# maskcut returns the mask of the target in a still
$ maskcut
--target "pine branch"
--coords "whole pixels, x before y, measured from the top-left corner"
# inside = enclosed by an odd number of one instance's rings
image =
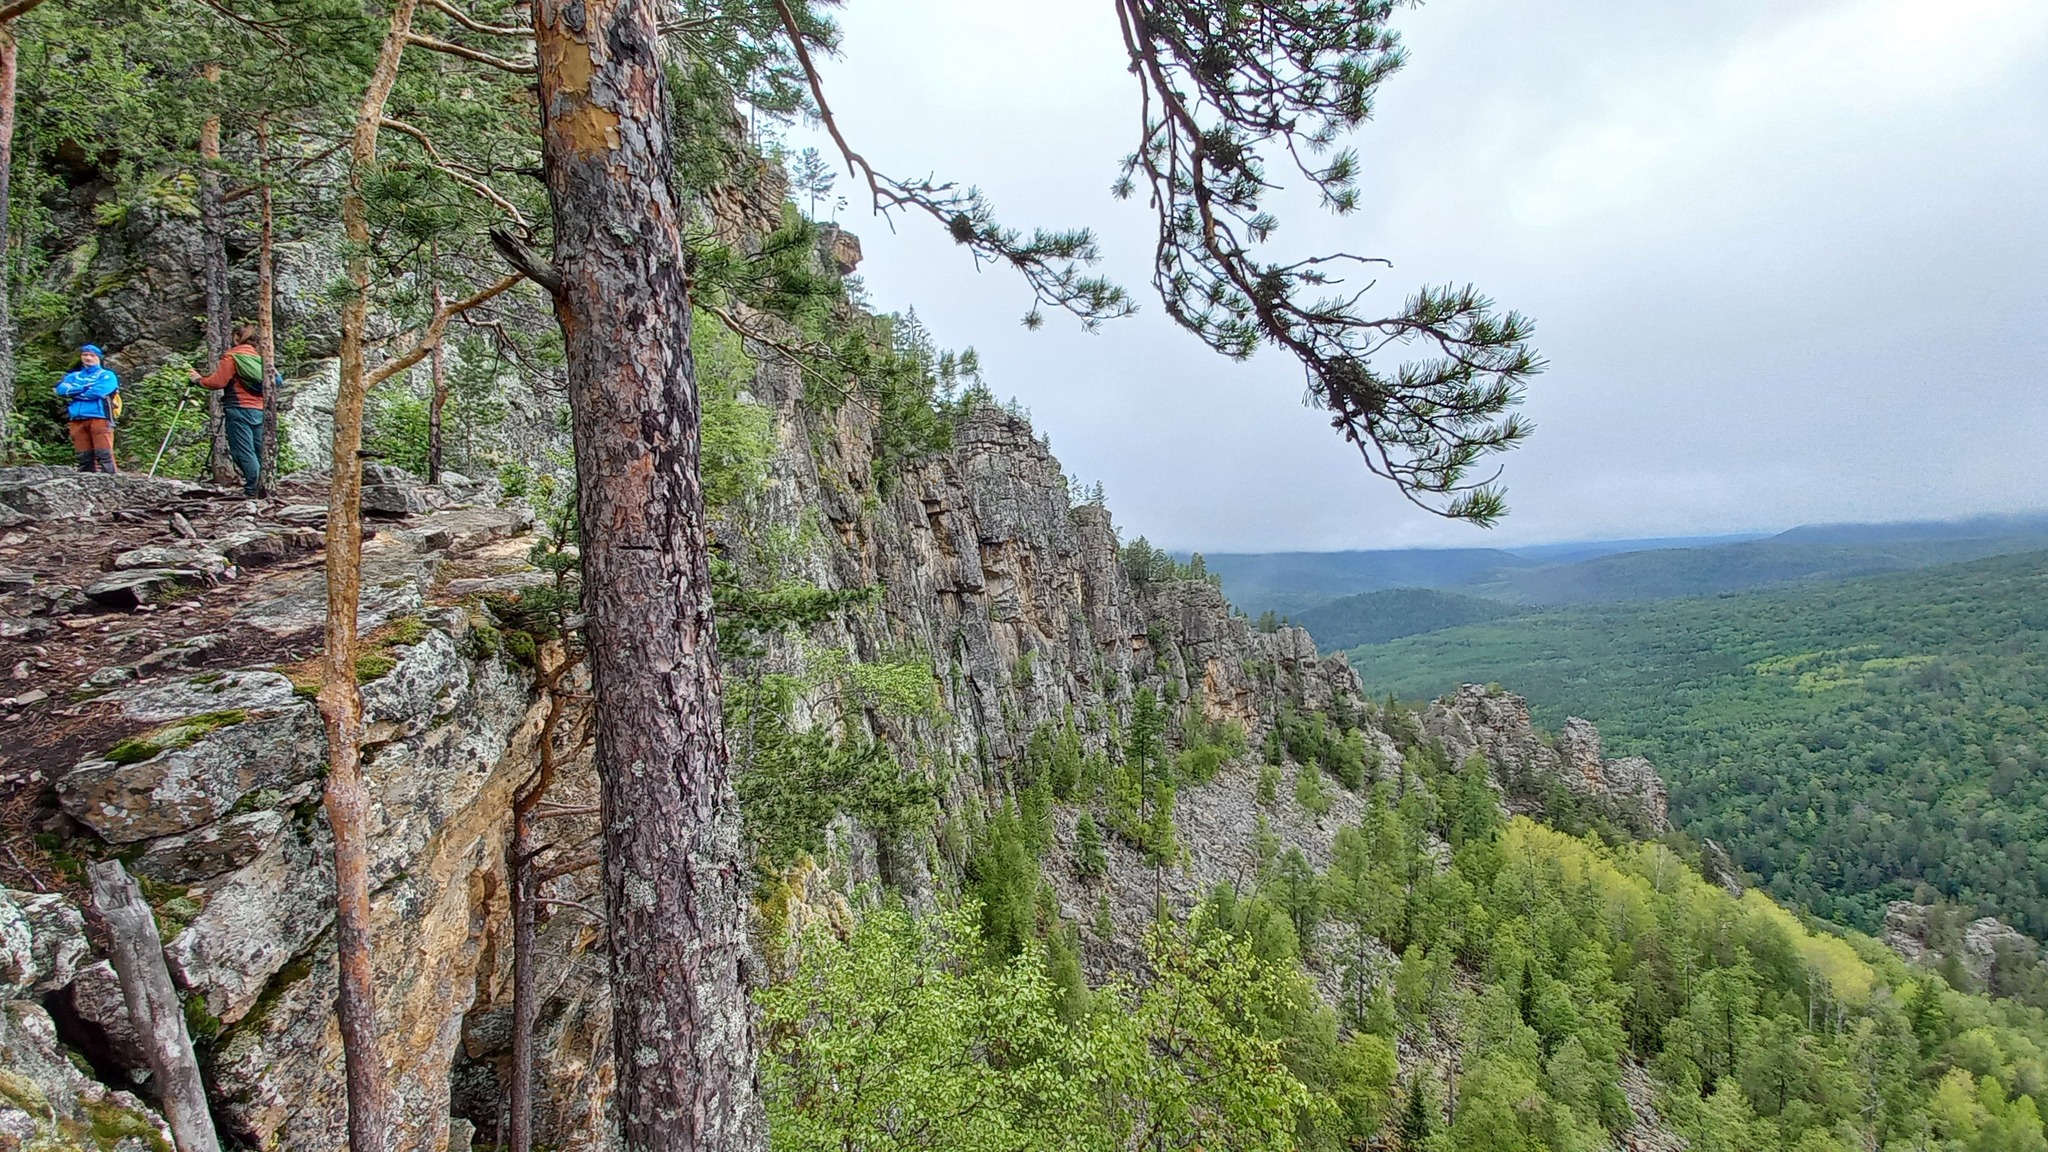
[[[1312,398],[1332,414],[1332,427],[1358,448],[1369,470],[1393,481],[1407,499],[1434,513],[1490,525],[1506,511],[1496,472],[1474,480],[1475,464],[1522,441],[1531,427],[1513,413],[1527,380],[1544,367],[1527,343],[1533,327],[1518,313],[1495,314],[1493,303],[1470,287],[1425,288],[1390,316],[1361,311],[1373,284],[1333,297],[1341,268],[1387,263],[1349,253],[1273,262],[1259,255],[1280,224],[1263,200],[1279,187],[1265,157],[1280,152],[1316,189],[1325,208],[1342,215],[1357,207],[1357,156],[1348,150],[1321,157],[1369,116],[1375,90],[1406,58],[1388,22],[1396,0],[1275,0],[1248,7],[1227,0],[1115,0],[1121,33],[1141,97],[1140,135],[1116,188],[1129,197],[1142,179],[1158,218],[1153,280],[1170,316],[1216,351],[1241,360],[1270,343],[1301,362]],[[1375,361],[1398,346],[1420,345],[1425,354],[1387,371]]]
[[[0,25],[5,25],[41,5],[46,0],[13,0],[0,8]]]
[[[532,39],[534,34],[531,28],[485,24],[464,12],[449,0],[425,0],[426,4],[448,16],[466,29],[482,34],[516,38]]]
[[[420,33],[409,33],[405,41],[410,45],[468,60],[518,75],[537,75],[537,65],[530,61],[519,61],[507,60],[489,53]]]
[[[477,308],[508,291],[527,277],[522,273],[504,277],[469,297],[445,304],[435,311],[420,339],[406,352],[380,366],[367,375],[365,389],[372,388],[419,363],[442,339],[448,323],[453,317]]]
[[[546,258],[535,252],[505,228],[495,228],[490,231],[491,242],[504,259],[524,276],[543,288],[553,297],[559,297],[565,287],[560,274]]]
[[[927,214],[980,261],[1009,265],[1023,275],[1034,291],[1036,302],[1024,322],[1033,328],[1043,321],[1038,305],[1053,305],[1073,313],[1091,330],[1105,320],[1131,315],[1136,307],[1123,290],[1104,278],[1080,275],[1080,268],[1100,261],[1100,249],[1093,234],[1085,230],[1035,231],[1029,239],[995,222],[992,206],[980,192],[930,178],[914,182],[899,181],[880,173],[848,143],[831,108],[805,32],[789,0],[774,0],[774,5],[808,87],[815,110],[854,176],[866,180],[874,211],[888,220],[898,210],[914,210]]]
[[[382,126],[415,139],[421,146],[433,167],[486,200],[503,212],[522,229],[529,227],[528,222],[517,208],[483,181],[462,171],[443,160],[432,139],[422,130],[406,122],[387,117],[382,120]]]

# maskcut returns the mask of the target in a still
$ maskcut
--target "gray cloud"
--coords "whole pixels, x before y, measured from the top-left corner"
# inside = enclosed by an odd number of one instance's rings
[[[978,346],[995,390],[1022,399],[1077,476],[1104,482],[1125,530],[1181,547],[1233,550],[1491,543],[1745,530],[1827,519],[1882,519],[2041,507],[2048,469],[2048,131],[2048,6],[2031,0],[1650,3],[1441,0],[1400,17],[1413,60],[1385,89],[1377,121],[1358,138],[1369,177],[1366,209],[1344,221],[1297,208],[1281,237],[1294,250],[1366,250],[1395,262],[1380,280],[1388,305],[1423,282],[1469,281],[1535,318],[1551,370],[1530,389],[1536,439],[1507,459],[1514,515],[1492,534],[1416,514],[1371,476],[1301,400],[1300,374],[1276,355],[1229,365],[1173,327],[1156,306],[1093,337],[1055,321],[1035,335],[1018,327],[1026,294],[997,270],[977,274],[956,247],[914,219],[891,231],[856,206],[841,215],[867,242],[866,283],[878,306],[917,309],[943,343]],[[1135,130],[1133,102],[1107,0],[1042,0],[1029,6],[937,0],[861,0],[846,11],[846,55],[829,73],[842,122],[869,158],[900,174],[930,171],[980,184],[1014,223],[1095,225],[1104,237],[1110,273],[1135,289],[1148,283],[1149,220],[1141,205],[1113,203],[1106,190]]]

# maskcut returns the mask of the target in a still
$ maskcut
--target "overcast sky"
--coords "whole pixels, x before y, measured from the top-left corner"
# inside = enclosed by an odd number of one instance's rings
[[[864,280],[877,307],[917,310],[944,345],[977,347],[995,392],[1021,400],[1074,476],[1103,483],[1124,534],[1209,551],[1482,545],[1771,529],[1822,520],[1898,519],[2048,507],[2048,4],[2038,0],[1552,0],[1437,0],[1396,18],[1412,55],[1356,142],[1365,157],[1365,209],[1340,221],[1312,210],[1287,215],[1280,238],[1292,254],[1338,249],[1386,256],[1382,307],[1424,282],[1466,281],[1535,319],[1549,369],[1529,390],[1536,437],[1506,458],[1512,515],[1489,533],[1412,512],[1303,403],[1300,370],[1276,354],[1232,365],[1172,325],[1148,290],[1151,218],[1141,203],[1115,203],[1107,190],[1136,133],[1135,101],[1108,0],[852,0],[844,13],[845,55],[827,67],[835,111],[857,147],[886,171],[978,182],[1012,225],[1092,225],[1104,239],[1108,273],[1141,295],[1143,313],[1089,336],[1055,315],[1038,334],[1019,327],[1029,293],[998,270],[981,271],[924,221],[901,220],[894,234],[857,203],[838,214],[865,242]]]

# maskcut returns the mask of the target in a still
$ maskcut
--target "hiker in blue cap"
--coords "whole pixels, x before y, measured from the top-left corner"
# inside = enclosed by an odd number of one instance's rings
[[[80,348],[81,367],[63,377],[55,389],[56,396],[68,401],[69,429],[80,472],[117,473],[114,456],[113,422],[119,411],[118,392],[121,384],[115,373],[104,367],[102,351],[97,345],[87,344]]]

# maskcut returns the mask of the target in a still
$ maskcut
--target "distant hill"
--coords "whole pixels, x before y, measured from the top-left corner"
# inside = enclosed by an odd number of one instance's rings
[[[1697,835],[1719,840],[1778,897],[1807,905],[1824,916],[1874,928],[1888,900],[1913,897],[1920,886],[2048,936],[2048,552],[2035,552],[1855,580],[1796,585],[1725,596],[1556,608],[1354,648],[1348,653],[1369,691],[1426,699],[1468,682],[1497,682],[1529,698],[1540,721],[1554,725],[1573,714],[1595,721],[1615,752],[1644,754],[1661,768],[1671,788],[1673,816]]]
[[[1465,584],[1504,569],[1535,566],[1538,562],[1498,549],[1417,549],[1323,553],[1203,554],[1209,572],[1218,576],[1231,604],[1254,617],[1268,610],[1290,615],[1350,595],[1400,587],[1446,587]]]
[[[2048,512],[1944,521],[1801,526],[1769,537],[1734,536],[1568,543],[1507,549],[1425,549],[1320,553],[1212,554],[1204,557],[1235,607],[1254,616],[1270,610],[1301,620],[1312,610],[1346,597],[1396,588],[1431,588],[1518,605],[1552,606],[1712,595],[1788,583],[1847,579],[2048,548]]]
[[[1766,539],[1706,548],[1666,549],[1608,555],[1574,564],[1501,571],[1458,589],[1469,594],[1521,605],[1543,606],[1647,600],[1719,594],[1778,584],[1851,578],[1909,570],[2048,548],[2048,530],[1992,536],[1930,535],[1883,535],[1873,530],[1861,538],[1800,529]]]
[[[1323,651],[1338,650],[1365,644],[1376,644],[1403,637],[1496,619],[1516,611],[1512,606],[1471,596],[1430,588],[1395,588],[1345,597],[1294,616],[1293,622],[1308,630]]]

